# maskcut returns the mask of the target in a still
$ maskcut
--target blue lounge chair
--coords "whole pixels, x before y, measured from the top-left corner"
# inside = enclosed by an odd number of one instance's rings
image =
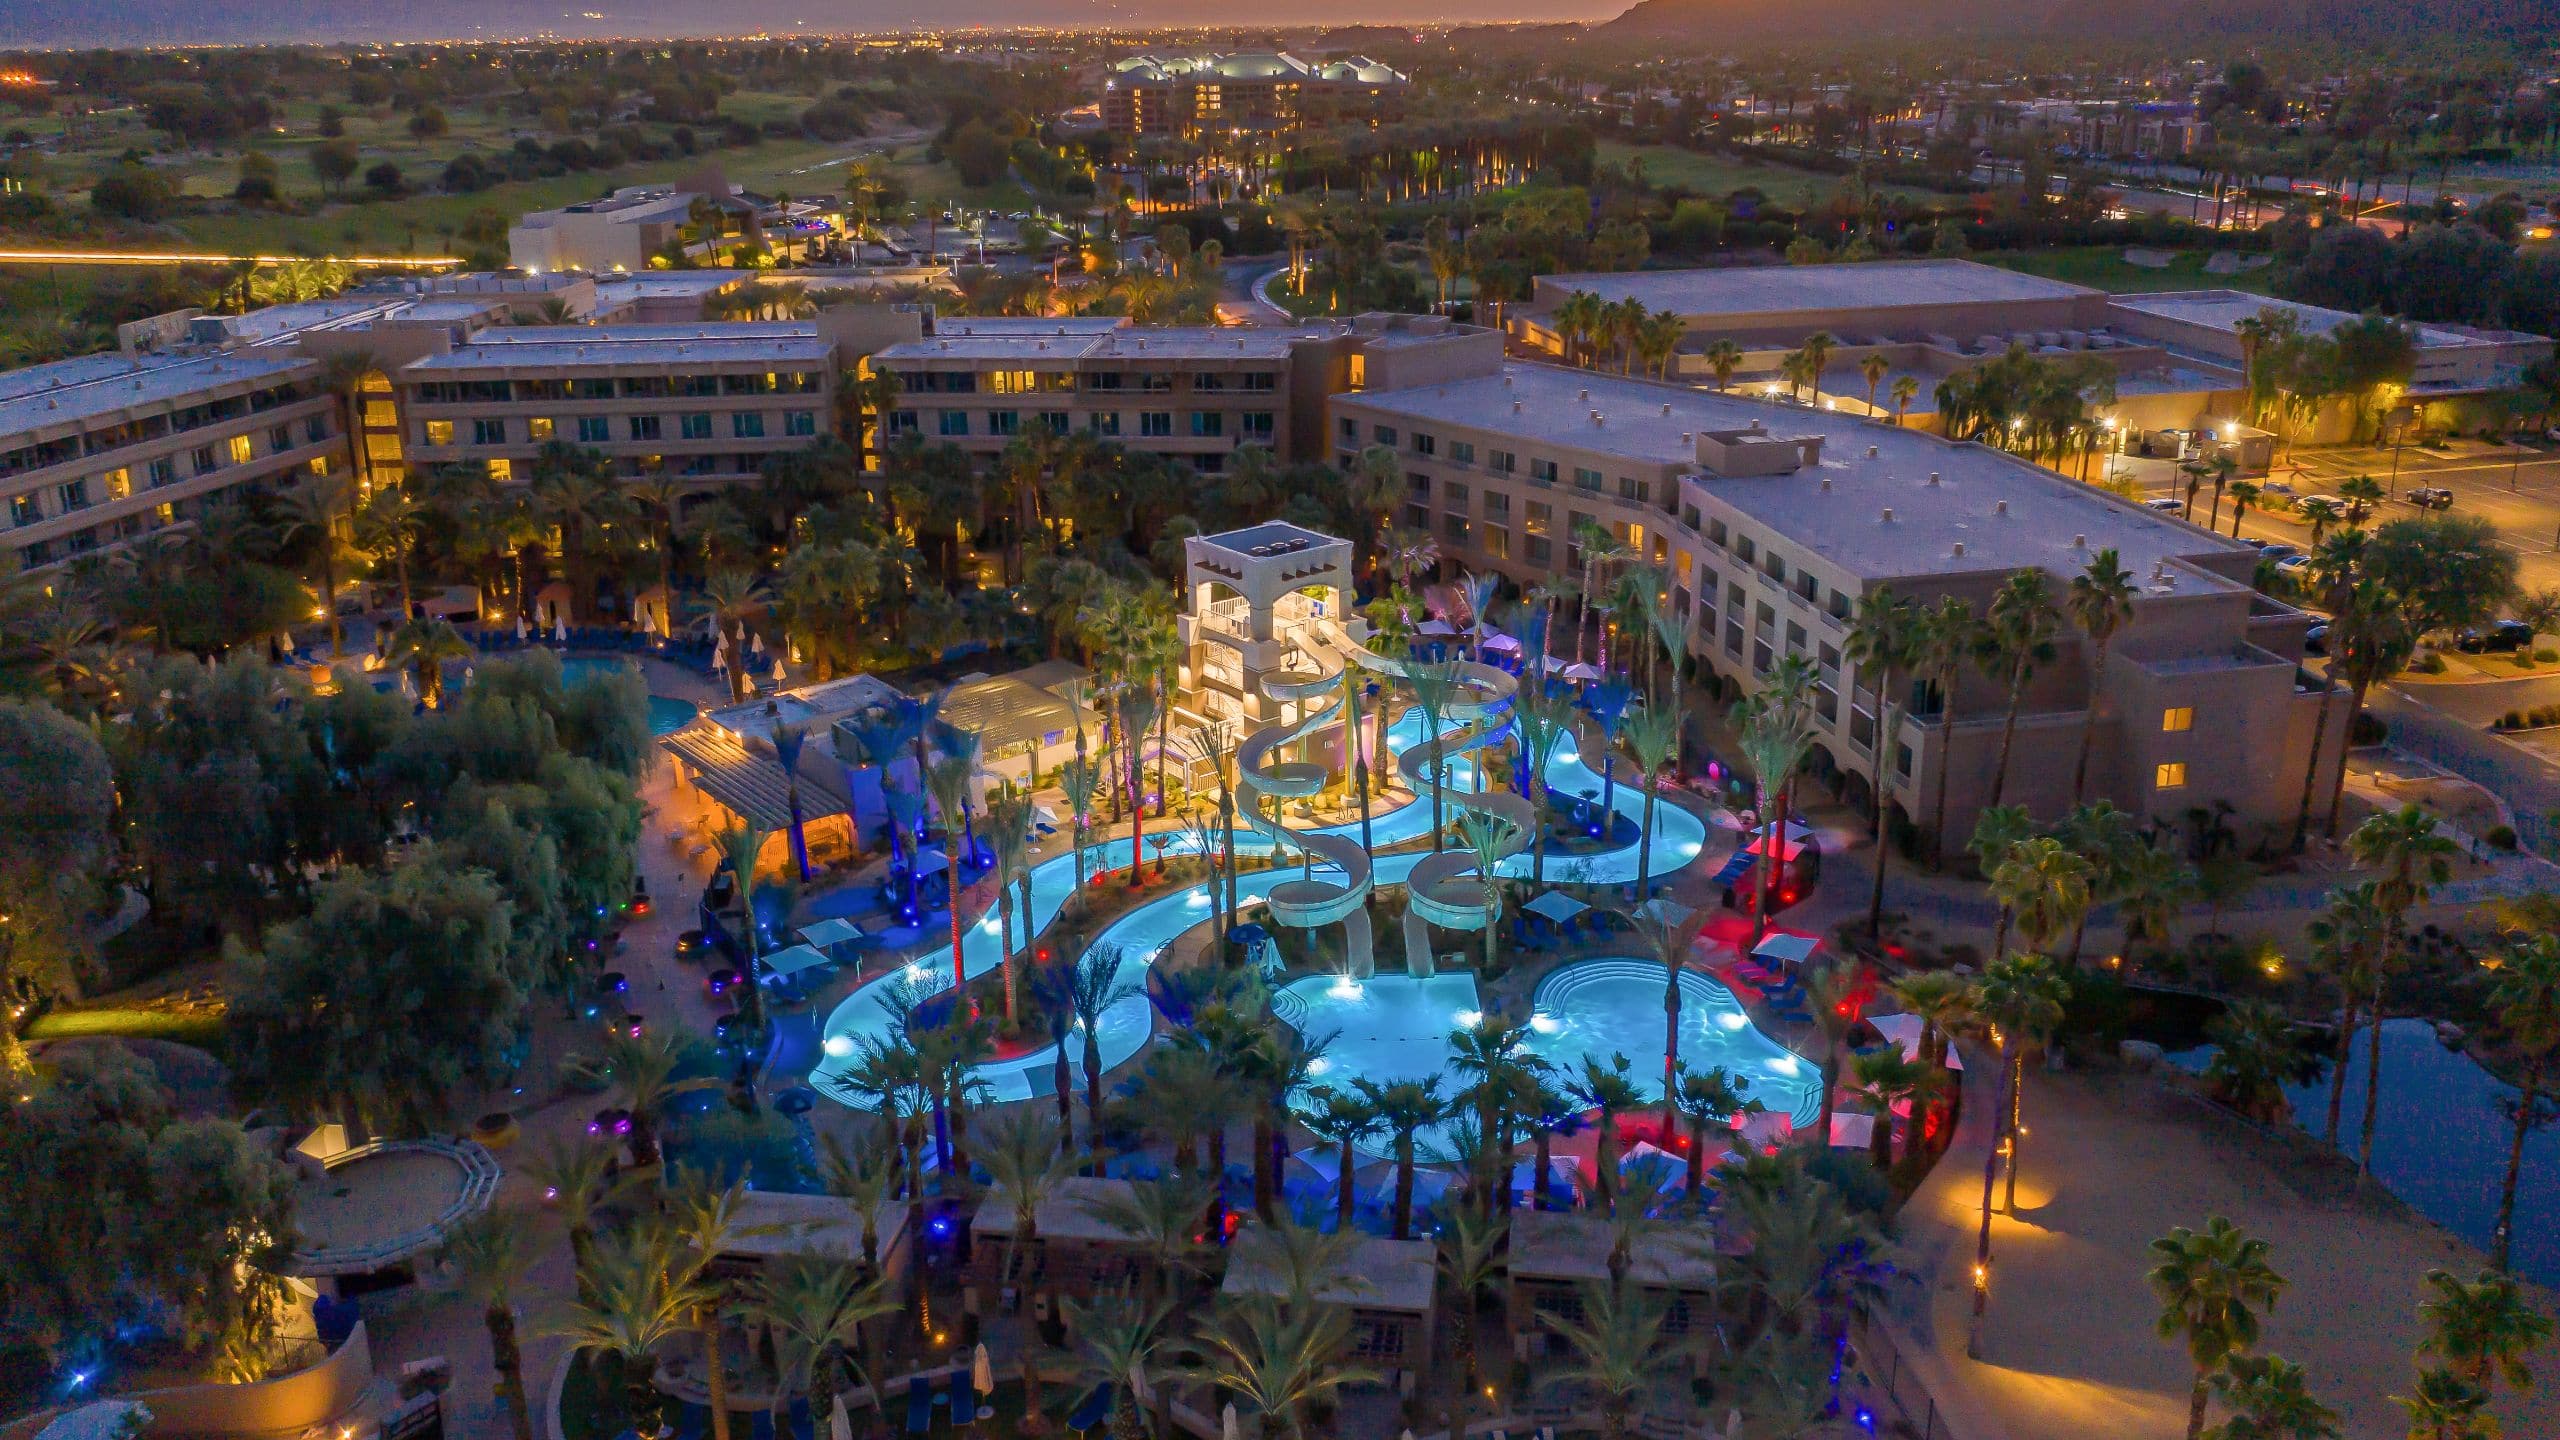
[[[971,1423],[976,1416],[977,1400],[971,1385],[971,1375],[968,1367],[959,1367],[950,1372],[948,1399],[954,1426]]]
[[[1114,1401],[1114,1391],[1111,1385],[1103,1384],[1095,1387],[1069,1416],[1066,1422],[1067,1429],[1080,1434],[1100,1424],[1109,1416]]]
[[[922,1435],[928,1433],[932,1427],[934,1405],[937,1397],[930,1382],[924,1376],[916,1376],[909,1379],[905,1432],[911,1435]]]

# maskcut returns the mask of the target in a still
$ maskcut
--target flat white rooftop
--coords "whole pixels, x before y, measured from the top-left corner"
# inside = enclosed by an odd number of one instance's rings
[[[807,364],[828,362],[835,348],[808,324],[784,322],[768,324],[720,324],[550,327],[520,326],[495,327],[472,336],[471,343],[445,354],[423,357],[402,368],[404,375],[507,368],[631,365],[674,365],[686,362],[757,362]]]
[[[31,431],[115,415],[136,407],[177,403],[221,386],[271,382],[312,367],[312,362],[291,355],[232,353],[189,358],[138,358],[117,354],[99,355],[35,366],[0,375],[0,441]]]
[[[1633,297],[1651,310],[1667,310],[1686,316],[1743,316],[2072,299],[2103,293],[2083,287],[1965,260],[1925,259],[1920,260],[1554,275],[1538,277],[1541,288],[1588,293],[1607,303]]]
[[[937,360],[1018,361],[1031,366],[1079,361],[1113,361],[1140,365],[1149,360],[1283,360],[1295,343],[1339,334],[1332,330],[1249,327],[1137,327],[1041,321],[999,330],[977,320],[964,329],[937,321],[935,336],[886,347],[872,359],[891,364]]]
[[[1511,362],[1498,374],[1432,386],[1338,397],[1337,402],[1402,415],[1408,424],[1464,427],[1516,438],[1534,459],[1540,444],[1690,471],[1707,494],[1728,503],[1759,525],[1863,578],[2001,572],[2034,566],[2064,577],[2081,572],[2093,550],[2112,547],[2137,578],[2147,578],[2154,563],[2243,552],[2241,543],[2151,511],[1987,447],[1952,444],[1925,433],[1824,411],[1549,365]],[[1700,469],[1695,438],[1700,432],[1746,430],[1756,421],[1780,438],[1819,436],[1824,441],[1821,466],[1773,476],[1723,477]],[[2176,588],[2186,593],[2242,587],[2182,565]]]
[[[1242,558],[1261,558],[1283,553],[1294,553],[1343,542],[1335,538],[1285,522],[1274,521],[1213,535],[1198,537],[1198,543],[1215,547]]]
[[[2114,298],[2115,308],[2235,334],[2237,325],[2271,309],[2294,316],[2305,335],[2324,335],[2358,317],[2347,312],[2233,290],[2208,290],[2125,295]],[[2486,345],[2494,342],[2461,331],[2426,325],[2410,326],[2421,348],[2441,348]]]

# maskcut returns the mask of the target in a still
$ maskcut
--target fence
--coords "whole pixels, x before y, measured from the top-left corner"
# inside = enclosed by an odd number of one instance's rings
[[[1902,1434],[1917,1440],[1958,1440],[1953,1430],[1946,1424],[1928,1387],[1907,1362],[1893,1335],[1861,1309],[1853,1318],[1852,1335],[1858,1349],[1860,1369],[1872,1380],[1879,1393],[1876,1420],[1879,1433]]]

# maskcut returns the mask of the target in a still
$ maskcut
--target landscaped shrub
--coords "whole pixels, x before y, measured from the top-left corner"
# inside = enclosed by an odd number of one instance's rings
[[[2520,710],[2511,710],[2503,714],[2493,723],[2492,728],[2501,731],[2514,731],[2560,725],[2560,701]]]
[[[2494,849],[2505,852],[2514,852],[2518,847],[2519,842],[2517,833],[2513,827],[2503,824],[2499,824],[2490,828],[2483,837],[2486,843]]]
[[[2368,712],[2358,715],[2351,729],[2351,744],[2360,747],[2381,744],[2388,736],[2388,725],[2379,717]]]
[[[2417,658],[2409,667],[2415,673],[2430,675],[2439,675],[2445,673],[2447,667],[2444,659],[2439,653],[2429,652]]]

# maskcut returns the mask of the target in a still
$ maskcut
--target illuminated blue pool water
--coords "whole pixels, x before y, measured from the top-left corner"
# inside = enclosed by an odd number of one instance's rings
[[[1122,983],[1139,987],[1154,956],[1183,932],[1212,918],[1212,898],[1205,884],[1170,893],[1123,914],[1093,937],[1092,950],[1115,958]],[[822,1093],[841,1099],[828,1081],[852,1065],[864,1039],[884,1039],[892,1027],[884,975],[839,1003],[822,1028],[823,1056],[810,1082]],[[1657,876],[1680,869],[1702,852],[1705,823],[1678,805],[1657,805],[1650,867]],[[1032,870],[1030,930],[1013,896],[1004,901],[1014,912],[1016,938],[1048,928],[1074,888],[1074,856],[1062,853]],[[997,1101],[1018,1101],[1046,1092],[1056,1064],[1056,1047],[1044,1046],[979,1068]],[[1097,1039],[1106,1071],[1128,1060],[1146,1041],[1153,1027],[1149,1003],[1140,996],[1105,1012]],[[1570,878],[1587,884],[1625,884],[1635,879],[1637,845],[1632,841],[1617,848],[1573,857]],[[1372,845],[1377,851],[1422,837],[1430,830],[1429,804],[1422,800],[1372,817]],[[1000,925],[992,913],[962,937],[963,965],[973,978],[999,965]],[[1568,735],[1549,762],[1546,779],[1558,791],[1598,790],[1600,776],[1582,764]],[[1274,886],[1297,876],[1295,868],[1282,867],[1238,877],[1239,908],[1250,911]],[[1122,868],[1133,860],[1126,833],[1086,848],[1088,869]],[[948,985],[948,954],[928,957],[903,972],[919,990]],[[1377,885],[1401,884],[1422,854],[1377,855],[1373,875]],[[1422,739],[1421,712],[1412,709],[1389,729],[1389,746],[1399,754]],[[1620,783],[1613,806],[1638,829],[1645,808],[1643,791]],[[1503,874],[1523,878],[1531,874],[1533,857],[1525,852],[1503,863]],[[1067,1045],[1070,1074],[1080,1079],[1082,1038],[1077,1035]],[[1658,976],[1653,1000],[1654,1069],[1660,1069]],[[1239,829],[1237,848],[1247,852],[1268,842]],[[1569,878],[1565,862],[1550,855],[1549,880]],[[1177,832],[1165,853],[1189,853],[1189,841]],[[1467,784],[1472,774],[1461,764],[1451,766],[1453,783]],[[1330,831],[1357,835],[1357,821]]]
[[[1275,1003],[1280,1017],[1311,1038],[1331,1037],[1327,1052],[1316,1064],[1314,1084],[1345,1084],[1353,1075],[1384,1083],[1442,1077],[1444,1095],[1457,1087],[1448,1076],[1452,1034],[1482,1021],[1475,977],[1458,973],[1419,980],[1384,974],[1356,983],[1323,976],[1304,977],[1283,988]],[[1615,1054],[1628,1058],[1635,1086],[1648,1102],[1659,1102],[1664,1058],[1663,970],[1653,961],[1627,957],[1600,957],[1564,965],[1543,978],[1533,994],[1527,1048],[1554,1068],[1559,1083],[1569,1087],[1582,1075],[1586,1059],[1608,1065]],[[1723,1067],[1749,1085],[1748,1095],[1802,1127],[1818,1120],[1820,1068],[1783,1048],[1753,1026],[1732,991],[1702,973],[1681,973],[1680,1056],[1691,1068]],[[1424,1153],[1435,1151],[1441,1138],[1436,1128],[1422,1133]],[[1387,1154],[1382,1136],[1374,1153]]]

